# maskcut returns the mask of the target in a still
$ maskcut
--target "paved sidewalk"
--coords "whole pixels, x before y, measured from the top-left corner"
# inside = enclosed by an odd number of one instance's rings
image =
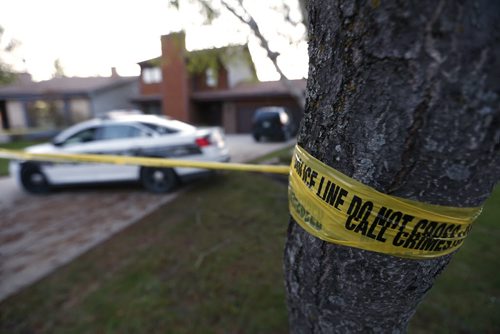
[[[20,290],[24,287],[42,278],[60,266],[69,262],[86,251],[175,198],[178,193],[163,195],[151,194],[136,186],[105,187],[77,189],[68,189],[44,196],[29,195],[21,191],[12,179],[2,178],[0,182],[0,301]],[[227,141],[234,162],[245,162],[291,144],[293,140],[287,143],[255,143],[250,135],[228,135]]]
[[[285,147],[295,145],[295,139],[292,139],[287,142],[255,142],[251,135],[244,134],[240,135],[227,135],[227,144],[229,149],[231,153],[231,160],[235,162],[246,162],[272,152]]]
[[[153,195],[137,188],[131,191],[126,190],[82,191],[67,191],[46,196],[30,196],[20,201],[14,202],[10,209],[0,209],[0,300],[44,276],[56,268],[64,264],[138,220],[174,198],[175,194],[164,196]]]

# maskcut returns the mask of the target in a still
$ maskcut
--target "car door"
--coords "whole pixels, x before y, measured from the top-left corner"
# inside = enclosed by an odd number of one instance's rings
[[[133,155],[135,149],[139,149],[142,144],[141,141],[149,136],[148,132],[131,125],[101,125],[85,129],[67,138],[59,147],[59,152],[73,154],[102,154],[125,155]],[[139,167],[135,166],[88,163],[57,163],[44,170],[53,184],[72,183],[82,183],[133,180],[138,179]]]
[[[44,164],[43,171],[46,175],[52,184],[59,184],[74,183],[87,182],[91,181],[91,176],[97,167],[92,164],[82,163],[65,162],[61,163],[50,163]],[[93,126],[81,130],[71,135],[63,141],[56,143],[55,152],[72,154],[73,153],[86,153],[91,151],[96,142],[96,135],[97,127]]]
[[[96,135],[99,145],[94,146],[92,154],[120,155],[127,156],[138,156],[144,146],[151,138],[152,132],[137,125],[132,123],[130,124],[111,124],[102,126],[97,131]],[[99,180],[104,181],[135,180],[139,178],[139,166],[100,164]]]

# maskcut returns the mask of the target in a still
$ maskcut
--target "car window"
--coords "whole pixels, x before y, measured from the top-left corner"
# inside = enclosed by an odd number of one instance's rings
[[[80,131],[73,135],[69,137],[64,141],[63,145],[70,145],[89,142],[96,140],[96,128],[90,128]]]
[[[143,122],[141,124],[151,129],[161,135],[166,134],[176,133],[179,132],[177,129],[175,129],[167,127],[167,126]]]
[[[108,125],[103,127],[99,129],[99,139],[101,140],[124,139],[129,138],[144,137],[148,135],[146,132],[140,129],[133,126],[127,125]]]

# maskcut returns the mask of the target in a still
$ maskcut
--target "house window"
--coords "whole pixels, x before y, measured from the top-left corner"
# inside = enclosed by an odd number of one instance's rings
[[[160,83],[162,80],[162,75],[161,68],[157,67],[147,67],[149,68],[144,68],[142,71],[142,77],[143,81],[145,84],[149,84]]]
[[[213,68],[207,68],[205,72],[206,81],[206,85],[209,87],[216,87],[218,82],[217,74]]]
[[[67,125],[67,121],[68,121],[64,106],[64,101],[57,99],[49,99],[45,100],[39,100],[32,102],[28,102],[27,107],[28,116],[31,122],[30,122],[33,127],[50,128],[56,128],[61,127]]]

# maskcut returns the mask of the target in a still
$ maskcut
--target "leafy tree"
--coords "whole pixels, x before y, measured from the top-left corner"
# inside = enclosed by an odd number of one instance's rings
[[[17,45],[17,41],[13,40],[9,42],[8,42],[6,46],[2,46],[2,38],[4,33],[4,29],[0,26],[0,47],[0,61],[0,84],[6,84],[12,81],[14,78],[13,72],[11,67],[2,60],[2,55],[7,52],[11,52],[16,46]]]
[[[469,1],[333,1],[311,0],[308,8],[310,65],[305,114],[297,142],[316,158],[349,176],[384,193],[434,204],[460,207],[479,206],[485,201],[500,176],[500,46],[500,2],[491,0]],[[398,333],[404,331],[417,306],[454,255],[425,260],[411,260],[324,242],[308,234],[292,220],[290,224],[284,259],[291,333]]]
[[[52,77],[55,78],[60,78],[65,77],[64,67],[62,65],[60,59],[56,59],[54,62],[54,71]]]

